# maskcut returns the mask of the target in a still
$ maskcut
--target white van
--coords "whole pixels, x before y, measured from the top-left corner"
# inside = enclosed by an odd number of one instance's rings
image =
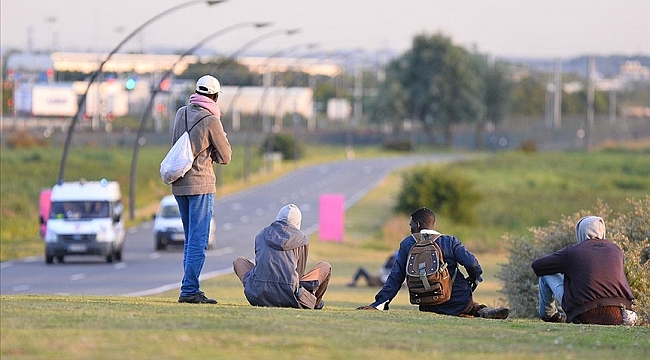
[[[168,195],[162,199],[154,216],[154,223],[153,227],[154,239],[154,244],[155,250],[164,250],[169,245],[183,245],[185,240],[184,231],[179,208],[174,196]],[[210,223],[210,234],[207,249],[212,249],[214,246],[215,222],[213,217]]]
[[[96,255],[105,256],[107,262],[121,261],[125,235],[125,229],[119,182],[103,180],[99,181],[66,182],[52,187],[50,212],[45,231],[45,263],[52,264],[55,257],[62,264],[65,255]]]

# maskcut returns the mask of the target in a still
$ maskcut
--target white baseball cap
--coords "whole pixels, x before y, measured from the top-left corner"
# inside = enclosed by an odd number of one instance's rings
[[[196,92],[203,94],[210,95],[222,92],[220,91],[221,87],[219,81],[214,77],[210,75],[205,75],[199,78],[196,84]]]

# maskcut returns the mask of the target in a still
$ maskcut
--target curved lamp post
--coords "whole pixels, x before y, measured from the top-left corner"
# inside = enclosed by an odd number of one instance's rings
[[[134,149],[132,158],[130,174],[129,212],[130,220],[134,219],[135,205],[135,184],[137,163],[140,145],[140,140],[150,113],[156,96],[161,88],[161,84],[170,76],[177,64],[181,62],[183,58],[192,54],[209,41],[230,31],[248,26],[259,28],[265,27],[271,25],[270,21],[265,23],[253,22],[243,22],[222,29],[205,37],[191,48],[185,51],[171,67],[161,78],[157,86],[153,90],[149,102],[144,111],[134,144]]]
[[[69,148],[72,135],[75,126],[81,111],[85,103],[89,89],[97,77],[102,71],[104,65],[116,52],[120,50],[123,45],[148,25],[162,17],[182,8],[199,3],[204,3],[210,6],[225,2],[227,0],[191,0],[168,9],[156,15],[144,23],[134,30],[121,41],[100,64],[98,69],[93,73],[88,81],[87,87],[84,93],[79,100],[78,105],[78,110],[72,119],[69,127],[64,145],[58,176],[58,183],[63,183],[64,173]]]

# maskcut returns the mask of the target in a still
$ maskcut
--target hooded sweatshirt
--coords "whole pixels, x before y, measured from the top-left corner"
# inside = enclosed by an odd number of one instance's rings
[[[300,278],[305,274],[306,261],[308,253],[308,237],[300,230],[301,216],[300,210],[294,205],[290,204],[281,209],[275,221],[258,233],[255,239],[255,267],[244,276],[244,294],[251,305],[258,306],[287,307],[300,308],[298,297],[298,292],[300,288]]]
[[[595,216],[588,216],[581,219],[576,226],[576,236],[577,244],[570,245],[552,254],[537,259],[531,264],[536,276],[541,276],[559,273],[564,274],[564,295],[562,301],[562,307],[567,315],[567,321],[571,322],[580,314],[598,307],[611,306],[622,306],[631,310],[631,302],[634,298],[624,273],[624,262],[623,251],[615,244],[605,238],[605,225],[602,218]]]

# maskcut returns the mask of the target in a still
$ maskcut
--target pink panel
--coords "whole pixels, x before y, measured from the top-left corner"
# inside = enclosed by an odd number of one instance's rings
[[[51,196],[51,189],[42,189],[39,196],[39,213],[40,233],[41,237],[45,237],[46,224],[49,217],[50,210],[51,204],[50,200]]]
[[[323,241],[342,241],[344,229],[344,196],[337,194],[324,194],[320,196],[319,205],[319,238]]]

